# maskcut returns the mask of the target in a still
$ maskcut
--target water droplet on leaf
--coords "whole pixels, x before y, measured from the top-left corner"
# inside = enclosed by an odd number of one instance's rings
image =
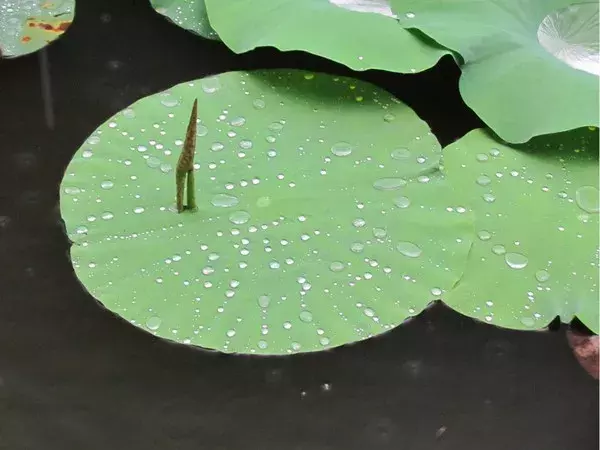
[[[220,86],[220,81],[218,77],[206,77],[201,80],[201,83],[202,89],[205,93],[210,94],[214,93],[215,92],[220,89],[221,85]]]
[[[491,233],[485,230],[482,230],[477,233],[480,240],[485,241],[489,240],[491,237]]]
[[[359,242],[354,242],[356,243],[351,244],[350,248],[352,252],[357,253],[359,253],[363,251],[364,249],[364,244],[363,244]]]
[[[579,207],[585,211],[589,213],[596,213],[600,212],[600,192],[597,187],[591,186],[584,186],[577,189],[576,194],[576,202]]]
[[[550,275],[548,271],[544,270],[540,270],[536,272],[535,276],[538,282],[542,283],[548,281],[550,277]]]
[[[399,242],[396,247],[399,252],[405,256],[413,258],[419,257],[422,253],[422,249],[415,244],[411,242]]]
[[[510,252],[505,254],[505,260],[509,267],[516,269],[522,269],[526,267],[528,263],[528,258],[523,255],[519,253],[514,253]]]
[[[313,318],[313,316],[311,312],[306,310],[303,310],[299,315],[300,320],[303,322],[308,323],[312,322]]]
[[[397,149],[396,149],[391,152],[391,156],[393,159],[400,160],[405,160],[409,158],[411,154],[409,150],[406,148],[399,148]]]
[[[492,252],[497,255],[502,255],[506,253],[506,250],[504,246],[502,245],[494,245],[492,248]]]
[[[263,295],[258,298],[258,303],[261,308],[265,308],[269,307],[270,303],[270,297],[266,296],[267,295]]]
[[[229,216],[229,220],[233,223],[237,225],[240,225],[248,222],[250,218],[251,217],[249,213],[245,211],[237,211],[233,213]]]
[[[148,319],[146,323],[146,327],[150,330],[154,331],[158,329],[163,321],[159,318],[160,317],[154,316]]]
[[[333,272],[339,272],[343,270],[344,270],[345,266],[344,263],[337,261],[330,263],[330,270]]]
[[[231,207],[235,206],[239,203],[239,199],[237,197],[225,194],[216,194],[211,200],[212,204],[217,207]]]
[[[344,142],[339,142],[334,144],[331,148],[331,152],[336,156],[342,157],[347,156],[351,154],[353,150],[353,148],[350,143]]]
[[[377,180],[373,183],[373,187],[378,190],[395,190],[407,185],[407,180],[400,178],[383,178]]]
[[[402,197],[398,197],[393,200],[394,204],[399,208],[406,208],[411,205],[409,204],[411,203],[409,198],[404,196],[400,196]]]

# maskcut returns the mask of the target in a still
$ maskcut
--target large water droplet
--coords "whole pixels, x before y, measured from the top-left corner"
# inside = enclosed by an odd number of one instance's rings
[[[422,253],[422,249],[412,242],[408,242],[399,242],[396,247],[399,252],[405,256],[413,258],[419,257]]]
[[[523,255],[519,253],[514,253],[510,252],[505,254],[505,261],[511,268],[516,269],[522,269],[526,267],[528,263],[528,258]]]
[[[258,303],[261,308],[265,308],[269,307],[270,303],[270,297],[266,296],[267,295],[263,295],[258,298]]]
[[[335,261],[330,264],[330,270],[333,272],[339,272],[345,269],[345,264],[339,261]]]
[[[504,246],[499,244],[500,245],[494,245],[491,250],[492,250],[493,253],[497,255],[502,255],[506,253],[506,250]]]
[[[275,132],[281,131],[283,128],[284,127],[282,123],[280,122],[272,122],[268,127],[269,130]]]
[[[358,218],[353,220],[353,226],[357,228],[360,228],[365,226],[366,222],[365,220],[361,218]]]
[[[482,230],[477,233],[477,234],[480,240],[485,241],[489,240],[491,237],[491,233],[485,230]]]
[[[266,104],[264,100],[260,99],[255,99],[253,102],[253,107],[256,109],[261,109],[265,108]]]
[[[199,124],[197,124],[196,131],[196,135],[199,137],[203,137],[207,135],[208,133],[208,129],[205,125]]]
[[[484,201],[485,201],[488,203],[493,203],[496,199],[496,198],[493,194],[489,193],[485,193],[482,197]]]
[[[404,160],[408,159],[411,155],[411,152],[406,148],[397,148],[399,149],[395,149],[391,152],[391,156],[393,159],[400,160]]]
[[[579,207],[585,211],[589,213],[596,213],[600,212],[600,192],[597,187],[591,186],[584,186],[577,189],[576,194],[576,202]]]
[[[122,110],[122,115],[127,118],[134,118],[135,116],[136,115],[134,110],[130,108],[129,108]]]
[[[300,320],[303,322],[308,323],[312,322],[313,318],[313,316],[311,312],[306,310],[303,310],[299,315]]]
[[[246,123],[246,119],[245,118],[240,116],[240,117],[233,118],[230,122],[230,124],[231,126],[240,127],[244,125]]]
[[[393,200],[394,204],[399,208],[406,208],[411,205],[409,204],[411,203],[409,198],[404,196],[400,196],[402,197],[398,197]]]
[[[86,235],[88,232],[89,231],[87,227],[83,226],[79,226],[75,229],[75,233],[79,235]]]
[[[213,142],[210,147],[211,151],[216,152],[223,150],[224,146],[221,142]]]
[[[217,207],[231,207],[235,206],[239,203],[239,199],[237,197],[225,194],[216,194],[211,200],[212,204]]]
[[[159,318],[160,317],[154,316],[148,319],[146,323],[146,327],[150,330],[154,331],[158,329],[163,321]]]
[[[535,322],[533,318],[531,317],[522,317],[521,320],[520,320],[523,325],[527,327],[533,327],[535,324]]]
[[[229,216],[229,220],[233,223],[239,225],[243,224],[248,222],[250,218],[251,217],[249,213],[245,211],[237,211],[233,213]]]
[[[363,244],[359,242],[354,242],[356,243],[351,244],[350,248],[352,252],[357,253],[361,253],[364,249],[364,244]]]
[[[486,186],[490,184],[491,183],[491,179],[486,175],[481,175],[476,179],[476,183],[480,185],[481,186]]]
[[[442,295],[443,292],[442,289],[438,288],[432,288],[430,291],[430,293],[434,296],[438,297]]]
[[[218,77],[209,77],[202,79],[201,82],[202,89],[205,93],[210,94],[214,93],[215,92],[220,89],[221,86],[220,81]]]
[[[373,187],[378,190],[395,190],[407,185],[407,180],[400,178],[383,178],[377,180],[373,183]]]
[[[548,281],[550,277],[550,275],[548,271],[544,270],[540,270],[536,272],[535,276],[538,282],[542,283]]]
[[[161,103],[163,106],[170,107],[174,107],[178,105],[179,104],[179,100],[177,98],[173,97],[169,94],[167,94],[161,99]]]
[[[369,308],[365,308],[363,311],[364,314],[368,317],[373,317],[375,315],[375,311],[373,309]]]
[[[352,153],[353,149],[352,145],[346,142],[339,142],[334,144],[331,148],[331,152],[336,156],[342,157],[350,155]]]
[[[160,166],[161,165],[161,161],[157,157],[151,156],[153,157],[149,157],[146,161],[147,166],[151,168],[156,168]]]
[[[239,147],[245,150],[248,150],[252,148],[253,146],[253,142],[250,140],[244,139],[239,142]]]
[[[265,349],[268,347],[268,343],[267,342],[263,340],[259,340],[257,344],[257,345],[259,348],[264,350]]]
[[[387,236],[387,232],[385,229],[381,228],[374,228],[373,230],[373,234],[375,238],[381,239],[385,238]]]
[[[64,187],[64,192],[69,195],[75,195],[81,193],[81,189],[77,187],[66,187],[65,189]]]

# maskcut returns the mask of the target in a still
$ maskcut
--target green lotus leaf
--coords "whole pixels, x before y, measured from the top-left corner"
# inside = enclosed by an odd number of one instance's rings
[[[544,327],[558,315],[565,323],[576,316],[594,332],[598,332],[599,223],[598,158],[598,130],[585,128],[566,133],[535,138],[529,144],[515,147],[500,144],[483,130],[473,131],[444,150],[444,168],[461,204],[474,212],[478,238],[473,245],[465,275],[445,299],[449,305],[462,313],[499,326],[516,329],[535,329]]]
[[[392,0],[401,24],[407,28],[417,28],[441,44],[458,52],[464,60],[460,82],[460,92],[467,105],[472,108],[495,133],[508,142],[522,143],[534,136],[565,131],[585,126],[597,126],[599,122],[598,87],[600,71],[598,13],[598,2],[571,5],[571,0],[429,0]]]
[[[399,27],[387,0],[228,0],[205,0],[211,24],[225,44],[237,53],[243,53],[258,47],[272,46],[284,51],[301,50],[339,62],[355,70],[380,69],[395,72],[405,73],[420,72],[433,66],[441,57],[449,52],[431,41],[422,39]]]
[[[32,53],[44,47],[62,35],[70,25],[74,18],[75,0],[21,0],[0,3],[0,57],[16,57]]]
[[[73,243],[71,254],[76,274],[86,288],[108,308],[138,326],[164,338],[228,352],[274,354],[322,350],[375,336],[405,321],[448,290],[461,278],[473,235],[472,221],[465,210],[451,208],[450,190],[439,169],[440,146],[428,127],[413,111],[386,92],[363,82],[329,75],[277,70],[250,73],[232,72],[187,83],[138,101],[99,127],[80,148],[67,168],[61,187],[61,212]],[[175,206],[175,172],[194,99],[199,99],[194,174],[197,209],[177,213]]]
[[[151,5],[156,11],[169,19],[177,25],[187,30],[209,39],[219,39],[217,34],[210,25],[206,11],[205,0],[150,0]]]

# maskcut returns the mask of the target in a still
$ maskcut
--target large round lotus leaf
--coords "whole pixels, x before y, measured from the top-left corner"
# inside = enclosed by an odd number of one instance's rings
[[[474,212],[478,238],[472,247],[465,276],[445,298],[448,304],[462,313],[500,326],[516,329],[532,329],[544,327],[558,315],[565,322],[576,316],[595,332],[599,331],[598,317],[599,301],[598,279],[599,275],[599,250],[598,131],[585,128],[567,133],[538,138],[519,148],[501,145],[482,130],[474,131],[444,150],[444,165],[447,175],[463,205]]]
[[[598,85],[600,71],[598,13],[598,2],[570,5],[572,0],[410,0],[392,0],[402,26],[409,28],[418,28],[441,44],[460,53],[464,60],[460,82],[460,92],[466,103],[503,139],[509,142],[523,143],[535,136],[599,124]]]
[[[185,29],[193,32],[203,37],[211,39],[218,39],[217,35],[210,25],[206,12],[205,0],[150,0],[153,7],[157,12],[168,18],[177,25]]]
[[[441,57],[449,52],[431,41],[425,41],[399,26],[390,9],[389,2],[385,0],[223,0],[205,0],[210,21],[224,43],[237,53],[242,53],[258,47],[273,46],[283,51],[302,50],[339,62],[355,70],[378,69],[403,73],[419,72],[432,67]]]
[[[318,350],[368,338],[403,322],[453,286],[461,276],[471,243],[472,224],[464,210],[450,210],[449,189],[439,170],[440,146],[427,127],[409,108],[374,86],[350,79],[291,71],[270,71],[253,73],[233,72],[180,85],[136,103],[97,129],[79,150],[67,169],[61,188],[61,211],[72,240],[72,259],[78,278],[102,304],[135,324],[165,338],[229,352],[275,354]],[[195,180],[197,211],[175,211],[175,168],[194,98],[199,98]]]
[[[9,0],[0,2],[0,57],[17,57],[37,51],[60,36],[69,26],[74,18],[75,0]]]

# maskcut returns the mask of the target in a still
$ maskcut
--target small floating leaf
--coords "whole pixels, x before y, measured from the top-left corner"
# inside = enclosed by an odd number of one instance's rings
[[[16,57],[32,53],[44,47],[59,37],[67,30],[74,18],[75,0],[59,0],[55,1],[37,0],[19,1],[0,2],[0,57]]]
[[[576,316],[592,330],[598,332],[599,223],[597,209],[598,169],[598,131],[586,128],[562,134],[537,138],[526,145],[517,147],[500,144],[482,130],[473,131],[444,150],[444,167],[461,203],[475,212],[475,224],[479,238],[474,242],[465,276],[445,298],[448,304],[462,313],[504,327],[519,329],[543,328],[558,315],[566,323]],[[481,197],[486,193],[493,194],[496,200],[491,204]],[[482,186],[477,180],[484,175],[490,178],[490,183]],[[490,157],[483,160],[476,155],[485,150]]]

